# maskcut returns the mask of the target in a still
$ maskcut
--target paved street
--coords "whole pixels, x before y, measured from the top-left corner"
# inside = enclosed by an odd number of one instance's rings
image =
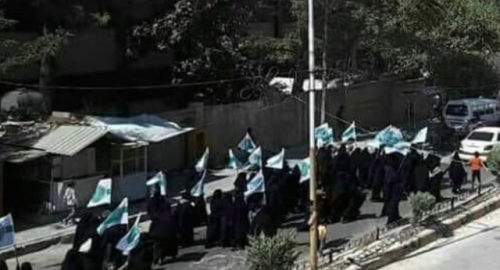
[[[441,239],[433,243],[426,247],[411,254],[399,261],[381,269],[384,270],[398,270],[402,269],[409,270],[419,270],[423,269],[430,270],[495,270],[500,269],[500,260],[497,258],[500,253],[500,209],[457,230],[452,237]]]
[[[186,249],[180,249],[178,260],[167,264],[165,268],[176,270],[184,270],[188,269],[192,270],[229,269],[246,269],[244,252],[234,252],[229,249],[215,248],[207,250],[204,247],[204,241],[206,233],[206,228],[196,228],[196,235],[197,245]],[[382,203],[374,203],[366,201],[362,208],[362,215],[360,219],[352,223],[330,225],[328,231],[328,247],[333,247],[343,243],[354,237],[358,236],[373,230],[376,226],[380,226],[386,224],[386,218],[378,218],[382,207]],[[35,264],[36,269],[59,269],[65,253],[70,248],[70,244],[59,244],[42,251],[21,257],[21,261],[29,261]],[[301,253],[301,259],[306,259],[309,250],[308,245],[309,237],[307,232],[298,232],[297,237],[298,249]],[[410,212],[410,207],[408,201],[403,201],[400,206],[401,215],[408,215]],[[288,229],[295,230],[295,226],[303,220],[297,219],[288,223],[284,227]],[[443,196],[452,196],[446,180],[443,184]],[[210,189],[214,189],[221,185],[217,180],[207,185]],[[147,230],[150,223],[146,222],[142,224],[143,230]],[[493,180],[493,176],[485,177],[489,182]],[[9,265],[15,265],[15,260],[9,260]],[[227,177],[220,179],[224,181],[232,181]],[[468,183],[465,188],[469,187]]]

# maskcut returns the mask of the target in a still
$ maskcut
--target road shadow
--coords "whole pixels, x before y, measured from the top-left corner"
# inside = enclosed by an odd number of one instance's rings
[[[209,252],[193,252],[189,253],[186,253],[172,260],[168,261],[168,263],[190,262],[200,261],[207,253]]]

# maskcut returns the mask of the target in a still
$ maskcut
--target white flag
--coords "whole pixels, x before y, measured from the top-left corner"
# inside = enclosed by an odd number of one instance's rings
[[[428,127],[424,127],[426,128],[421,129],[416,135],[412,142],[414,144],[416,144],[425,143],[427,139],[428,129]]]
[[[249,153],[253,152],[257,147],[255,143],[252,139],[249,133],[246,133],[245,137],[242,140],[238,145],[238,146],[240,149]]]
[[[137,218],[135,223],[129,231],[118,243],[116,247],[117,249],[121,251],[124,256],[128,256],[133,249],[138,245],[140,240],[141,232],[139,227],[140,215]]]
[[[0,249],[3,249],[11,247],[15,244],[15,233],[13,220],[11,214],[7,214],[9,215],[0,218]]]
[[[261,169],[247,184],[247,190],[244,195],[247,197],[253,194],[266,192],[265,191],[265,186],[264,177],[262,171]]]
[[[352,140],[356,141],[357,139],[356,129],[355,122],[354,122],[343,132],[342,137],[342,142],[346,142],[350,140]]]
[[[147,187],[148,186],[157,185],[160,187],[160,192],[162,196],[165,196],[166,194],[167,185],[167,181],[165,176],[163,172],[159,172],[152,178],[146,182]]]
[[[101,235],[105,232],[104,231],[111,227],[123,224],[126,225],[128,224],[128,199],[126,198],[124,199],[123,199],[119,206],[112,212],[110,214],[99,226],[97,229],[98,234]]]
[[[282,150],[276,155],[272,157],[267,160],[266,167],[276,169],[283,169],[284,162],[285,158],[285,150],[283,147]]]
[[[92,197],[87,206],[87,208],[90,208],[103,205],[110,204],[111,202],[112,183],[112,179],[103,179],[99,181],[94,193]]]
[[[203,155],[200,159],[195,166],[196,171],[199,173],[200,173],[207,169],[209,157],[209,148],[207,147]]]

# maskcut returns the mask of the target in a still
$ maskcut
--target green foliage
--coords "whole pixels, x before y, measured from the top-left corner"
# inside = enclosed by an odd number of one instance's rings
[[[295,249],[296,245],[294,233],[289,232],[279,232],[276,236],[268,238],[269,237],[251,239],[251,244],[248,250],[247,260],[250,262],[251,270],[289,270],[293,269],[295,261],[297,260],[299,254]]]
[[[427,192],[423,193],[419,192],[418,193],[414,193],[410,194],[409,199],[410,204],[412,208],[412,214],[413,212],[412,221],[415,223],[419,221],[422,217],[423,214],[428,211],[432,210],[436,202],[436,200],[434,196]]]
[[[68,43],[70,37],[70,33],[61,29],[55,30],[55,32],[40,36],[30,41],[20,44],[12,40],[12,45],[9,45],[10,49],[6,55],[4,55],[0,62],[0,71],[5,72],[10,68],[11,68],[37,62],[46,56],[55,56],[61,49],[64,46]]]
[[[496,175],[498,175],[500,171],[500,147],[495,147],[490,153],[487,161],[488,169]]]

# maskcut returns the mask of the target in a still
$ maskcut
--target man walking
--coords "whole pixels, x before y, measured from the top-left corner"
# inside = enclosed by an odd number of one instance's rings
[[[78,203],[76,196],[75,190],[75,186],[74,182],[70,182],[67,186],[64,194],[63,201],[66,207],[70,209],[70,211],[69,215],[65,218],[63,220],[64,225],[68,225],[68,221],[71,221],[73,225],[74,223],[75,225],[75,220],[76,210]]]
[[[485,167],[483,162],[479,157],[479,153],[475,151],[474,156],[470,161],[470,164],[472,172],[472,189],[474,189],[475,182],[476,178],[480,187],[481,184],[481,170]]]

